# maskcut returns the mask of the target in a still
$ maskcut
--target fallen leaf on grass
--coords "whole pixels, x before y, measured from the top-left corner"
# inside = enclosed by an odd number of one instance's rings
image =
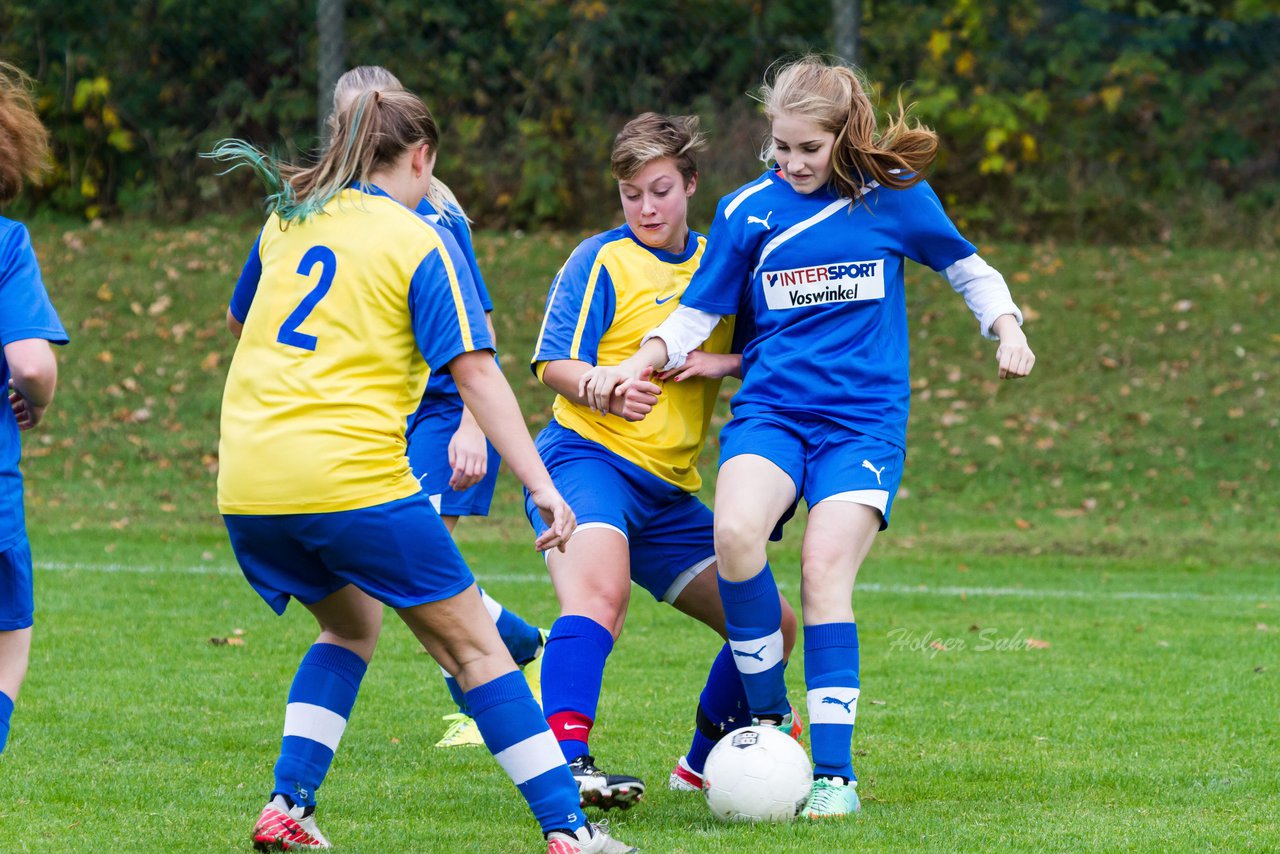
[[[1258,631],[1267,632],[1272,630],[1267,624],[1263,623],[1257,623],[1255,627]]]
[[[872,705],[881,706],[886,705],[886,701],[877,699],[873,699],[868,702]]]
[[[1015,526],[1020,530],[1028,530],[1033,527],[1032,523],[1024,519],[1018,518],[1014,522]]]
[[[209,643],[216,646],[244,646],[245,642],[243,638],[239,637],[210,637]]]
[[[1051,646],[1050,642],[1038,639],[1029,636],[1026,641],[1026,647],[1029,649],[1045,649]]]

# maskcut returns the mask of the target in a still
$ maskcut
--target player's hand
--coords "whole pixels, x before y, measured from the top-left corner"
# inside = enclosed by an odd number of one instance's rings
[[[609,414],[611,398],[620,384],[628,380],[638,379],[640,371],[623,363],[616,366],[594,366],[583,373],[579,380],[579,395],[592,410],[604,414]]]
[[[683,366],[658,374],[659,379],[679,382],[696,377],[719,379],[729,376],[741,376],[741,356],[737,354],[714,354],[699,350],[689,351]]]
[[[660,386],[651,381],[654,370],[650,367],[645,367],[637,379],[625,381],[618,386],[612,398],[613,412],[628,421],[634,422],[642,420],[648,415],[657,403],[662,390]]]
[[[1025,335],[1019,330],[1015,330],[1016,334],[1012,333],[1002,335],[996,353],[998,365],[998,375],[1000,379],[1014,379],[1028,376],[1035,363],[1035,355],[1029,346]]]
[[[29,430],[38,426],[47,407],[33,405],[14,389],[10,386],[9,393],[9,403],[20,430]]]
[[[536,549],[540,552],[556,547],[561,553],[576,528],[576,519],[572,510],[553,486],[548,485],[530,492],[530,496],[544,522],[549,527],[535,542]]]
[[[448,445],[448,459],[452,472],[449,485],[454,491],[464,491],[482,480],[487,473],[488,459],[488,448],[485,436],[473,419],[464,418],[458,429],[454,433]]]

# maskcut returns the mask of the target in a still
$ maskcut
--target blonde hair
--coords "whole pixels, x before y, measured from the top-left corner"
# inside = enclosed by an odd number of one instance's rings
[[[6,203],[17,197],[25,181],[35,181],[49,168],[48,145],[48,133],[38,116],[31,97],[31,81],[18,67],[5,62],[0,62],[0,203]]]
[[[771,122],[785,112],[807,117],[836,136],[832,154],[832,181],[839,194],[856,202],[872,182],[893,189],[905,189],[923,180],[923,171],[934,161],[938,148],[937,134],[929,128],[907,120],[909,106],[904,106],[899,96],[897,113],[882,132],[878,130],[875,112],[860,74],[850,68],[812,55],[778,66],[773,74],[768,73],[758,96]],[[774,157],[774,144],[771,138],[762,152],[762,159],[769,163]]]
[[[340,76],[335,85],[333,97],[333,111],[328,120],[330,127],[330,139],[334,138],[333,127],[337,115],[344,106],[348,106],[363,92],[372,90],[385,91],[407,91],[399,79],[385,67],[365,65],[351,68]],[[464,220],[469,220],[452,190],[442,181],[433,175],[426,196],[445,221],[451,220],[455,213],[461,215]]]
[[[295,221],[302,222],[321,211],[339,192],[355,183],[368,181],[371,174],[396,162],[407,151],[425,143],[434,153],[438,145],[438,129],[429,109],[418,97],[404,90],[382,91],[374,89],[361,93],[351,105],[337,114],[333,125],[334,135],[315,165],[300,167],[259,151],[241,140],[222,140],[206,157],[231,164],[229,170],[248,165],[262,178],[271,192],[267,198],[268,208],[279,216],[283,226]]]
[[[674,159],[686,186],[697,174],[697,166],[693,155],[705,147],[705,136],[699,132],[699,119],[696,115],[676,116],[661,115],[653,112],[646,112],[628,122],[615,138],[611,156],[612,176],[619,181],[630,180],[652,161],[666,157]]]

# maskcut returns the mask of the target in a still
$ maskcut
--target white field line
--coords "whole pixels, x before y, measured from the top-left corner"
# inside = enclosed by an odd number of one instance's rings
[[[981,587],[884,584],[867,582],[856,585],[855,593],[957,597],[1005,597],[1039,599],[1067,599],[1228,602],[1255,602],[1278,598],[1277,591],[1260,591],[1256,594],[1207,594],[1188,591],[1130,591],[1098,589],[1079,590],[1012,587]],[[238,576],[242,573],[237,567],[219,563],[168,566],[103,562],[75,562],[39,561],[35,563],[36,570],[114,573]],[[482,584],[549,584],[549,578],[544,574],[520,574],[482,573],[477,576]],[[778,586],[785,591],[795,586],[783,580]]]

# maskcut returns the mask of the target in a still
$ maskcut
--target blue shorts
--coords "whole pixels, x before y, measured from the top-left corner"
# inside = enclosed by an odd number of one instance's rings
[[[673,603],[689,582],[715,561],[712,511],[694,496],[648,472],[619,455],[554,422],[541,432],[535,442],[556,486],[576,515],[579,531],[595,527],[612,528],[628,539],[631,579],[661,601]],[[526,512],[537,535],[548,529],[526,492]]]
[[[308,606],[350,584],[393,608],[403,608],[453,597],[474,583],[474,578],[425,492],[364,509],[324,513],[273,515],[224,515],[235,555],[248,582],[277,614],[283,614],[291,596]]]
[[[0,631],[9,631],[28,628],[33,625],[34,606],[31,552],[27,538],[24,533],[18,540],[0,554]]]
[[[407,428],[408,456],[412,470],[438,512],[447,516],[487,516],[495,490],[501,459],[495,448],[488,442],[488,469],[483,479],[465,491],[456,491],[449,486],[452,472],[448,457],[448,446],[461,421],[464,404],[458,395],[432,395],[411,419]]]
[[[867,505],[877,510],[882,517],[881,530],[888,528],[891,508],[903,474],[905,452],[898,446],[825,419],[763,414],[732,418],[721,431],[720,465],[735,456],[750,454],[764,457],[786,472],[796,486],[796,503],[803,497],[810,508],[825,500],[838,500]],[[781,539],[782,526],[794,515],[795,503],[778,523],[771,539]]]

